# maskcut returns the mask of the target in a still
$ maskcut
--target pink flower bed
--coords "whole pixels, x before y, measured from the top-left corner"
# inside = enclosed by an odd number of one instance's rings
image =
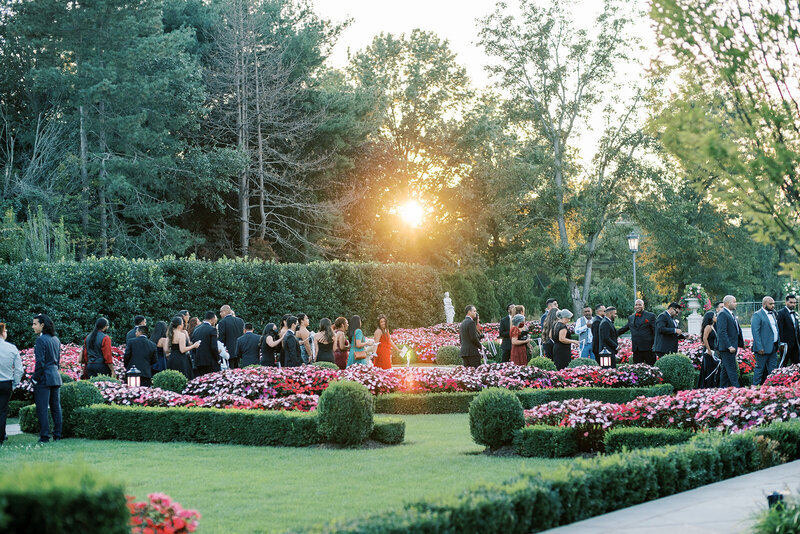
[[[79,380],[82,372],[82,366],[80,363],[80,358],[82,350],[82,346],[70,344],[65,344],[61,348],[60,371],[66,374],[75,380]],[[35,368],[35,361],[34,348],[21,350],[20,353],[25,373],[20,383],[20,387],[29,392],[33,392],[33,385],[30,380]],[[125,375],[125,370],[123,362],[124,350],[124,346],[112,346],[112,353],[114,364],[114,370],[118,377]]]
[[[800,383],[800,365],[792,365],[790,366],[776,369],[769,375],[764,384],[766,386],[792,386]]]
[[[622,404],[606,403],[576,399],[560,402],[551,402],[525,411],[526,424],[543,424],[581,428],[599,428],[604,430],[617,426],[672,428],[695,430],[711,429],[730,432],[739,432],[777,420],[787,420],[797,418],[800,410],[800,387],[765,387],[758,388],[742,388],[708,389],[681,391],[672,396],[639,397],[630,402]]]
[[[166,495],[158,493],[148,494],[148,502],[136,502],[133,497],[128,496],[128,508],[131,515],[130,525],[132,534],[188,534],[196,531],[201,515],[195,510],[183,509],[179,503],[173,501]]]
[[[678,352],[685,354],[689,357],[696,368],[700,369],[702,361],[702,356],[703,348],[700,336],[693,335],[684,340],[680,340],[678,346]],[[745,347],[738,352],[737,359],[741,373],[752,373],[755,367],[755,358],[752,351],[752,340],[745,340]],[[624,364],[633,361],[631,341],[630,338],[620,338],[619,343],[618,356]]]

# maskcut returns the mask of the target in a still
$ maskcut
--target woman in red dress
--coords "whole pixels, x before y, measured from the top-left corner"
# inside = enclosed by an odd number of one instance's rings
[[[510,330],[510,336],[512,345],[510,355],[510,361],[517,365],[526,366],[528,362],[527,351],[527,345],[529,345],[531,341],[529,336],[527,340],[520,340],[521,332],[520,326],[524,323],[525,315],[517,314],[512,319],[512,326]]]
[[[390,337],[387,320],[384,314],[378,315],[378,327],[375,331],[373,339],[380,341],[376,351],[376,356],[373,361],[373,366],[385,369],[392,369],[391,358],[392,348],[399,350]]]
[[[334,344],[333,348],[334,352],[334,359],[337,366],[342,370],[346,369],[350,345],[346,333],[349,327],[348,320],[344,317],[338,317],[335,322],[333,327],[334,333]]]

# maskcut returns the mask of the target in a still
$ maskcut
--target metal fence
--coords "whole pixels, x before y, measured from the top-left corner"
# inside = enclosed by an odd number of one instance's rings
[[[736,315],[741,325],[751,325],[752,316],[762,307],[762,303],[759,301],[757,302],[737,302]],[[775,306],[775,311],[778,311],[784,307],[784,302],[780,302],[776,301]]]

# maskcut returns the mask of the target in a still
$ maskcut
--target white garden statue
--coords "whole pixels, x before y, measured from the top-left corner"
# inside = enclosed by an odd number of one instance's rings
[[[449,292],[445,292],[443,301],[444,305],[444,309],[447,323],[451,323],[454,321],[455,309],[452,304],[452,300],[450,299]]]

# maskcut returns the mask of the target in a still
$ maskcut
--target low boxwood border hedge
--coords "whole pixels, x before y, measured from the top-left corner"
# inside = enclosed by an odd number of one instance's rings
[[[123,485],[109,481],[104,477],[92,471],[84,464],[65,465],[60,463],[27,463],[17,466],[4,466],[3,477],[0,477],[0,531],[12,533],[40,533],[65,534],[78,532],[90,534],[130,534],[130,513],[127,506]]]
[[[299,447],[322,443],[324,439],[318,430],[316,414],[302,412],[191,408],[172,407],[168,408],[132,406],[99,405],[77,408],[74,414],[74,436],[88,439],[113,439],[133,441],[141,441],[219,443],[264,446],[286,446]],[[405,423],[399,420],[378,418],[375,422],[370,438],[388,444],[400,443],[404,440]]]
[[[544,425],[532,425],[515,431],[513,446],[516,453],[524,457],[534,457],[557,458],[574,456],[578,453],[577,432],[575,428]]]
[[[736,435],[708,434],[697,437],[685,444],[635,450],[624,454],[603,455],[590,459],[576,459],[551,473],[524,473],[503,483],[479,485],[456,495],[406,504],[404,508],[359,519],[338,521],[304,530],[308,533],[395,533],[443,532],[508,533],[538,532],[630,506],[769,467],[798,457],[781,457],[778,453],[788,450],[784,444],[778,444],[760,430]],[[800,423],[791,423],[780,432],[793,440],[795,451],[800,441]]]
[[[639,396],[648,397],[671,394],[673,390],[670,384],[661,384],[656,386],[636,388],[599,388],[591,387],[540,389],[526,389],[514,391],[525,409],[550,402],[578,398],[582,398],[610,403],[621,403],[628,402]],[[452,392],[448,393],[437,393],[417,394],[395,393],[380,395],[375,397],[375,412],[387,414],[429,414],[468,413],[470,404],[479,392]]]
[[[620,452],[625,448],[630,450],[651,447],[659,447],[682,443],[688,441],[694,436],[693,432],[686,430],[666,428],[650,428],[628,427],[612,428],[606,432],[604,438],[604,450],[608,453]]]

